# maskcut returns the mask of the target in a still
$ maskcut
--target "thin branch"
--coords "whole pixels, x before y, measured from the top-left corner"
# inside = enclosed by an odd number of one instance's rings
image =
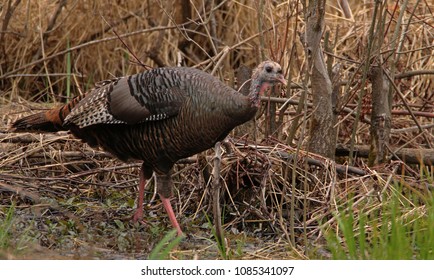
[[[419,123],[417,119],[412,110],[408,104],[405,98],[399,89],[395,84],[393,80],[389,74],[388,75],[387,71],[384,71],[384,73],[390,82],[394,89],[398,94],[404,104],[404,105],[410,114],[413,120],[418,127],[420,132],[423,133],[423,136],[429,148],[432,148],[432,144],[431,143],[425,134],[423,129]]]
[[[420,75],[434,75],[434,70],[428,69],[420,69],[422,70],[417,70],[405,72],[398,74],[397,74],[393,77],[396,79],[400,79],[407,78]]]

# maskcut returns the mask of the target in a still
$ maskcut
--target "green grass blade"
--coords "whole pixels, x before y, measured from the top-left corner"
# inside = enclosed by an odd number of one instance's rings
[[[0,248],[4,249],[8,247],[10,243],[11,234],[10,230],[12,226],[13,215],[14,215],[15,210],[15,206],[13,203],[8,209],[5,215],[5,216],[4,220],[0,223]]]
[[[163,238],[155,247],[150,254],[148,258],[150,260],[164,260],[169,258],[169,255],[173,248],[179,244],[183,238],[183,236],[175,236],[177,235],[177,231],[176,230],[172,230],[166,234]]]

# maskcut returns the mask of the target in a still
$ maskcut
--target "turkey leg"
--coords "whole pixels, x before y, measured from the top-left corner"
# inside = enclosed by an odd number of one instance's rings
[[[171,223],[174,229],[178,230],[177,231],[178,236],[184,235],[183,234],[183,233],[176,218],[176,217],[170,202],[170,198],[172,197],[172,193],[173,183],[171,177],[172,171],[170,168],[170,170],[163,174],[157,174],[156,178],[157,180],[157,191],[159,195],[165,209],[167,213]]]
[[[152,173],[147,172],[147,167],[143,164],[140,170],[139,175],[139,190],[137,206],[135,211],[132,217],[133,222],[138,222],[145,223],[141,220],[143,219],[143,214],[144,210],[143,209],[144,197],[144,193],[147,179],[149,179],[152,175]]]
[[[171,205],[170,200],[171,199],[167,198],[160,194],[160,198],[166,211],[168,215],[172,225],[177,231],[178,236],[182,236],[183,234],[183,233],[179,225],[174,212]]]

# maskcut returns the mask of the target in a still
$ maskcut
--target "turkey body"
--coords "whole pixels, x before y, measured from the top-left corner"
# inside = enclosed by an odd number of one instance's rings
[[[100,146],[124,161],[131,159],[142,160],[146,166],[160,174],[167,173],[176,161],[182,158],[188,157],[210,148],[218,141],[223,140],[234,127],[245,122],[253,117],[258,107],[248,107],[249,100],[213,77],[201,71],[189,68],[160,68],[114,81],[98,89],[98,91],[125,95],[125,91],[116,91],[118,85],[121,89],[123,83],[135,85],[134,91],[140,96],[154,94],[163,96],[157,97],[160,102],[138,98],[133,100],[132,96],[122,96],[127,108],[121,110],[132,111],[136,105],[145,108],[159,108],[151,113],[138,112],[139,116],[120,117],[100,123],[84,126],[86,122],[92,122],[91,117],[81,122],[81,112],[77,112],[78,117],[74,117],[74,108],[66,118],[66,128],[70,129],[74,135],[93,146]],[[107,109],[101,110],[109,113],[121,109],[112,109],[120,104],[107,104]],[[174,98],[163,98],[168,94],[173,94]],[[152,79],[162,75],[165,79]],[[114,100],[112,96],[103,98],[109,100]],[[87,102],[84,98],[81,102]]]
[[[72,100],[66,105],[19,119],[11,127],[16,131],[47,131],[70,130],[73,135],[94,147],[99,146],[125,162],[131,159],[143,161],[140,175],[138,207],[133,217],[137,221],[143,214],[143,200],[145,183],[155,171],[157,178],[157,190],[170,219],[178,234],[182,233],[170,204],[172,184],[170,176],[173,165],[180,159],[188,157],[213,147],[215,143],[224,139],[233,128],[253,118],[259,106],[259,95],[274,83],[285,83],[280,67],[277,63],[269,61],[261,63],[253,73],[251,91],[248,96],[242,95],[207,73],[191,68],[158,68],[134,75],[102,82],[90,91]]]

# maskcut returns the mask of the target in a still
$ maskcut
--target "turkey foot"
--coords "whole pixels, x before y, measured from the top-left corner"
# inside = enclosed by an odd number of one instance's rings
[[[142,207],[138,207],[135,211],[131,218],[131,219],[134,223],[139,222],[142,224],[146,224],[143,219],[143,209]]]
[[[182,236],[183,234],[175,215],[171,205],[170,200],[169,198],[165,198],[164,196],[160,195],[160,198],[163,204],[164,208],[165,208],[170,220],[173,227],[173,228],[177,230],[177,234],[178,236]]]

